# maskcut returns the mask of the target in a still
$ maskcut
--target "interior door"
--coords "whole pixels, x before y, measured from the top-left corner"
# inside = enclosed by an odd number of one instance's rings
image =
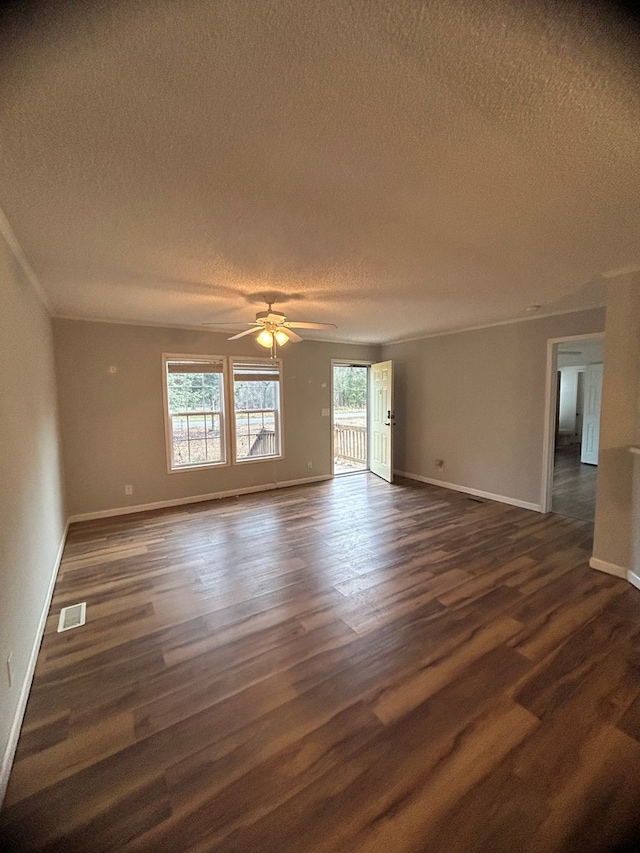
[[[589,464],[597,465],[598,461],[600,415],[601,409],[603,370],[603,364],[592,364],[585,369],[584,380],[583,426],[581,448],[581,462]]]
[[[370,368],[370,404],[369,411],[370,457],[370,470],[383,479],[391,483],[393,479],[393,427],[395,419],[393,397],[393,361],[386,361],[372,364]]]

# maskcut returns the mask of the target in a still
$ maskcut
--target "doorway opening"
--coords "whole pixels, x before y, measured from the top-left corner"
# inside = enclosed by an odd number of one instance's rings
[[[549,341],[548,378],[548,407],[549,415],[545,478],[546,492],[543,496],[542,507],[545,512],[551,511],[558,514],[591,522],[595,520],[596,489],[604,351],[603,334]]]
[[[334,475],[350,474],[369,471],[368,399],[369,363],[332,362],[332,417],[333,467]]]

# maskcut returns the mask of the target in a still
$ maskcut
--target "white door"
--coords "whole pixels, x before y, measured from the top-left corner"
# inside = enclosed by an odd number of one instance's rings
[[[603,364],[594,364],[587,367],[584,374],[583,424],[581,448],[581,462],[596,465],[598,464],[599,432],[602,392]]]
[[[370,418],[369,429],[371,446],[370,451],[370,470],[383,479],[391,483],[393,479],[393,425],[395,418],[393,407],[393,363],[389,361],[372,364],[370,368]]]

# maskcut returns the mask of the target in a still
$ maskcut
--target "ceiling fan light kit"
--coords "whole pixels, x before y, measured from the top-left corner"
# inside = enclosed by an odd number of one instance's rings
[[[281,329],[272,328],[270,324],[269,328],[264,328],[257,336],[256,340],[261,346],[271,349],[271,357],[276,358],[276,351],[278,346],[282,346],[289,341],[289,335]]]
[[[254,322],[249,324],[250,328],[232,336],[227,340],[235,340],[252,334],[256,334],[256,340],[261,346],[271,349],[271,357],[275,359],[278,346],[283,346],[289,341],[296,343],[304,339],[292,329],[296,328],[315,329],[334,329],[338,327],[334,324],[297,321],[288,321],[284,313],[273,310],[271,303],[267,303],[269,309],[256,313]],[[207,323],[203,325],[220,325],[213,323]]]
[[[258,335],[256,339],[260,345],[266,348],[272,347],[274,342],[274,336],[278,345],[282,345],[288,341],[288,337],[282,332],[275,333],[272,331],[265,328]]]

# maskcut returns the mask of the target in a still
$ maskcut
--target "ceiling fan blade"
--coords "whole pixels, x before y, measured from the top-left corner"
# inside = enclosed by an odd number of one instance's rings
[[[328,323],[298,322],[297,321],[286,321],[283,325],[289,328],[296,328],[319,329],[328,329],[337,328],[336,324]]]
[[[236,328],[239,326],[257,326],[256,322],[252,323],[232,322],[220,322],[222,323],[214,322],[206,322],[199,325],[208,326],[225,327]]]
[[[250,334],[256,333],[258,327],[254,325],[250,328],[233,336],[228,338],[229,341],[238,339]]]
[[[289,339],[293,342],[300,342],[304,339],[290,328],[288,327],[286,331],[286,333]]]

